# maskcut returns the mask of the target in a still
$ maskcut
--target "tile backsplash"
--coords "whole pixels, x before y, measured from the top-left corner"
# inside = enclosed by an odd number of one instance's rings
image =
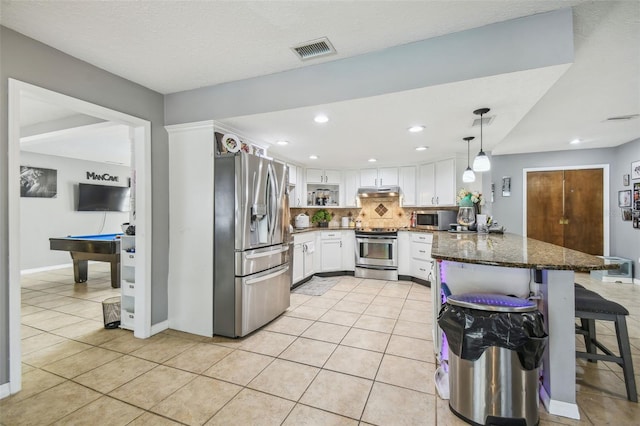
[[[422,211],[427,210],[444,209],[441,207],[436,208],[420,207],[401,207],[398,198],[390,198],[369,198],[361,200],[361,208],[332,208],[327,210],[334,215],[329,226],[340,226],[342,217],[353,217],[354,220],[361,219],[363,227],[370,228],[398,228],[409,227],[411,215],[412,211]],[[290,209],[292,224],[294,224],[295,216],[301,213],[305,213],[311,218],[315,212],[322,207],[296,207]]]

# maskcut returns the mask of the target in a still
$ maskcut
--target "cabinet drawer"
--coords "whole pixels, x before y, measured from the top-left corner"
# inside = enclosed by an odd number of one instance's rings
[[[431,233],[423,233],[414,232],[410,233],[411,237],[411,241],[426,243],[432,243],[433,239],[433,234]]]
[[[413,277],[425,280],[430,280],[430,274],[432,265],[432,261],[414,259],[411,263],[411,269],[412,273],[411,274]]]
[[[135,313],[123,309],[121,312],[121,328],[125,328],[130,330],[134,330],[135,322]]]
[[[431,260],[431,244],[423,243],[416,242],[412,241],[410,247],[410,254],[413,259],[420,260]]]
[[[341,232],[339,231],[322,231],[321,234],[320,238],[323,240],[332,239],[341,239]]]
[[[128,296],[135,297],[135,282],[131,282],[126,280],[122,280],[121,283],[121,291],[124,296]]]
[[[123,266],[135,266],[135,258],[136,254],[135,253],[127,252],[123,250],[121,253],[121,257],[120,261]]]

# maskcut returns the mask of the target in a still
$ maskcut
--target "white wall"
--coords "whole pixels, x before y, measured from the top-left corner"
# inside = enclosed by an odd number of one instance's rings
[[[129,221],[129,212],[82,212],[76,211],[77,204],[78,182],[119,186],[127,186],[130,173],[129,167],[32,153],[22,151],[21,156],[21,165],[46,168],[57,170],[57,198],[20,198],[20,262],[21,270],[71,263],[69,252],[49,250],[49,238],[73,235],[83,235],[121,232],[121,224]],[[106,173],[118,177],[119,182],[104,182],[87,179],[87,172]]]

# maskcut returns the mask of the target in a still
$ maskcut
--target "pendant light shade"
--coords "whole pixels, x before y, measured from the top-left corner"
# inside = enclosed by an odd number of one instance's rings
[[[482,109],[475,110],[473,114],[480,115],[480,120],[481,134],[480,139],[481,145],[480,150],[474,160],[473,165],[473,170],[476,172],[482,172],[489,171],[491,167],[490,161],[487,155],[483,150],[483,115],[489,112],[491,110],[488,108],[480,108]]]
[[[474,172],[469,165],[469,149],[470,141],[476,138],[472,136],[467,137],[463,138],[467,143],[468,147],[467,157],[468,163],[468,165],[466,169],[463,174],[462,178],[463,182],[467,183],[474,182],[475,180],[475,174]]]

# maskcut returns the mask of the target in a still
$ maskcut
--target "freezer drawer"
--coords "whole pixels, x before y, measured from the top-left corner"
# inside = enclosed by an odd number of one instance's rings
[[[290,306],[290,288],[292,277],[292,272],[288,263],[279,267],[257,274],[246,277],[240,277],[236,278],[241,287],[241,294],[242,304],[239,336],[244,336],[261,327],[277,317]]]
[[[282,265],[290,262],[290,244],[285,245],[279,245],[239,252],[235,252],[235,275],[239,277],[246,276]]]

